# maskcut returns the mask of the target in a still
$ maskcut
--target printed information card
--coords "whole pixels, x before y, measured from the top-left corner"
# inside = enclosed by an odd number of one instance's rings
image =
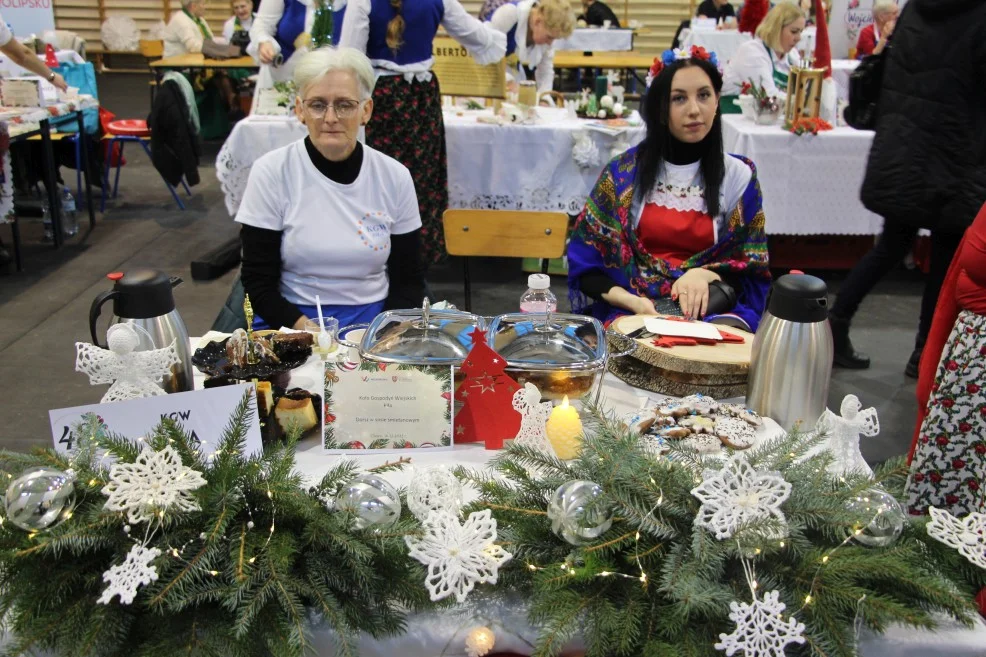
[[[450,448],[452,444],[452,368],[385,364],[365,361],[361,363],[326,363],[325,371],[323,449],[331,453],[352,453],[362,450],[393,451],[421,448]]]

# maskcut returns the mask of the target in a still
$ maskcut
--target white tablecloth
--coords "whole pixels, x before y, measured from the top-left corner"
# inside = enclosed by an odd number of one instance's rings
[[[772,234],[799,235],[831,234],[854,235],[875,235],[882,231],[882,218],[864,208],[859,199],[859,193],[873,136],[872,132],[839,127],[815,136],[795,136],[778,126],[759,126],[739,115],[726,115],[722,117],[724,149],[728,152],[746,156],[755,163],[762,191],[767,233]]]
[[[725,65],[744,42],[751,40],[752,36],[748,33],[741,33],[735,30],[705,31],[688,30],[687,34],[683,34],[681,38],[682,46],[687,49],[697,45],[711,52],[715,52],[721,64]]]
[[[629,29],[578,28],[574,30],[571,36],[565,39],[556,40],[553,45],[553,49],[557,51],[590,51],[595,52],[618,51],[632,51],[633,31]]]
[[[620,152],[643,139],[643,127],[621,129],[618,134],[600,128],[591,121],[567,118],[563,109],[538,108],[543,121],[536,125],[493,125],[476,122],[480,114],[491,114],[491,110],[458,112],[445,111],[450,207],[579,212],[603,165],[615,151]],[[250,116],[236,125],[217,156],[216,172],[225,196],[227,210],[234,216],[240,203],[252,163],[261,155],[305,136],[306,129],[295,118],[271,118]],[[583,132],[589,136],[599,151],[599,164],[583,169],[572,158],[574,137]]]

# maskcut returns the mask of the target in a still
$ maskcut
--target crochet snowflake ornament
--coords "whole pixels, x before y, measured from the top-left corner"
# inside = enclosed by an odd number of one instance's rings
[[[84,373],[89,377],[91,385],[112,384],[102,398],[101,403],[163,395],[166,393],[157,382],[164,376],[170,375],[172,366],[181,362],[174,341],[167,348],[136,352],[140,341],[136,329],[130,324],[122,323],[111,326],[107,332],[108,350],[88,343],[76,343],[77,352],[76,371]]]
[[[515,392],[513,399],[513,408],[520,413],[522,418],[520,429],[514,441],[515,445],[522,445],[554,455],[554,451],[547,437],[546,424],[552,410],[552,402],[541,402],[541,393],[536,386],[526,382],[525,387]]]
[[[126,512],[129,523],[133,524],[149,521],[158,513],[166,511],[188,512],[200,510],[199,506],[191,496],[191,492],[205,485],[206,481],[198,471],[184,466],[177,451],[169,445],[159,452],[146,447],[133,463],[115,463],[110,470],[108,483],[102,490],[109,498],[103,507],[110,511]]]
[[[161,550],[157,548],[148,548],[139,544],[135,544],[128,553],[123,564],[113,566],[103,574],[103,579],[108,585],[98,600],[99,604],[109,604],[115,596],[119,596],[121,604],[131,605],[139,587],[150,583],[158,579],[158,574],[155,567],[150,563],[161,554]]]
[[[779,592],[775,590],[765,594],[762,600],[754,598],[753,604],[731,602],[729,618],[736,623],[736,627],[731,634],[719,634],[720,641],[714,645],[715,649],[725,651],[727,657],[740,653],[748,657],[785,657],[785,646],[791,643],[803,644],[805,640],[803,633],[806,627],[792,618],[785,621],[781,615],[787,605],[779,601]]]
[[[463,525],[452,515],[441,513],[430,515],[423,526],[424,536],[406,536],[405,541],[409,549],[409,555],[428,567],[428,572],[425,583],[432,601],[438,601],[454,594],[459,603],[464,602],[477,583],[497,583],[499,568],[513,556],[495,544],[497,533],[497,522],[491,516],[491,510],[471,513]]]
[[[929,510],[932,519],[926,527],[929,536],[956,549],[969,561],[980,568],[986,569],[986,514],[973,512],[962,519],[956,518],[946,511],[931,506]]]
[[[432,513],[446,513],[454,517],[459,517],[462,505],[462,487],[460,482],[446,467],[437,466],[421,470],[412,470],[407,496],[408,507],[416,518],[424,523]]]
[[[730,538],[741,526],[774,518],[782,525],[783,529],[776,537],[772,532],[771,538],[780,538],[786,535],[786,519],[779,506],[790,496],[791,486],[780,474],[753,470],[743,455],[733,455],[719,472],[707,471],[704,475],[704,481],[690,492],[703,503],[694,521],[695,525],[708,529],[720,540]]]

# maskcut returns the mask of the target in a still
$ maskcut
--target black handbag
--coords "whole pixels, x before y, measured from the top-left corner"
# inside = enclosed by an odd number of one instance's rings
[[[844,118],[847,124],[856,129],[865,130],[874,130],[876,125],[878,105],[883,81],[886,59],[891,47],[889,41],[881,53],[868,56],[861,61],[859,65],[851,74],[849,80],[849,102],[844,112]]]

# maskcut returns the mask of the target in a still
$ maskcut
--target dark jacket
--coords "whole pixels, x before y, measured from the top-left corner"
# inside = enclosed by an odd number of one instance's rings
[[[860,196],[865,206],[888,220],[959,235],[968,227],[986,200],[986,0],[911,0],[905,7],[892,37],[879,103],[875,136]]]
[[[187,185],[194,186],[200,182],[198,168],[201,151],[198,137],[194,132],[185,98],[177,84],[172,81],[165,81],[156,92],[151,112],[148,118],[148,125],[151,131],[151,144],[152,162],[163,178],[173,186],[177,186],[184,175]]]
[[[610,20],[612,28],[620,28],[620,22],[611,8],[599,0],[596,0],[580,18],[586,21],[586,25],[594,25],[602,27],[605,20]]]

